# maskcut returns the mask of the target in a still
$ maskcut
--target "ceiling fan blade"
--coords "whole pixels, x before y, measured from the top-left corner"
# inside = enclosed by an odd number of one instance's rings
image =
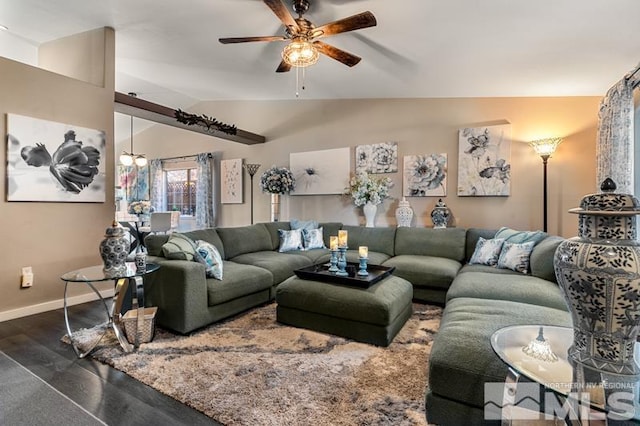
[[[286,72],[290,71],[292,67],[287,63],[283,60],[279,65],[276,71],[278,73]]]
[[[243,37],[223,38],[219,38],[219,42],[223,44],[241,43],[248,42],[263,42],[280,41],[284,41],[288,39],[283,36],[256,36],[254,37]]]
[[[361,58],[357,56],[342,50],[333,46],[320,41],[315,41],[313,44],[319,52],[336,60],[350,67],[353,67],[361,61]]]
[[[293,27],[296,31],[300,31],[298,25],[293,17],[281,0],[263,0],[266,5],[270,8],[286,27]]]
[[[324,37],[337,34],[370,27],[378,25],[375,17],[371,12],[367,11],[359,14],[355,15],[326,24],[316,28],[313,31],[315,37]]]

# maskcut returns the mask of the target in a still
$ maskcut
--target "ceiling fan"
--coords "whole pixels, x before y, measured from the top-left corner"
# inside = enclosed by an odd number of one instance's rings
[[[286,34],[282,36],[267,36],[222,38],[218,40],[223,44],[240,43],[261,41],[265,42],[280,41],[291,41],[282,52],[283,59],[275,72],[285,72],[290,71],[292,67],[304,67],[314,64],[318,60],[319,52],[350,67],[356,66],[362,58],[323,42],[318,39],[338,34],[370,27],[376,26],[377,22],[373,14],[368,11],[316,27],[308,20],[302,17],[309,7],[309,0],[293,0],[293,10],[299,15],[295,20],[281,0],[262,0],[282,22],[285,27]]]

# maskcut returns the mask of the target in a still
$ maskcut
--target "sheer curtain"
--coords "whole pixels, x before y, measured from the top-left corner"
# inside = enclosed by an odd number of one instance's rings
[[[213,156],[209,153],[202,153],[197,155],[196,161],[197,165],[196,200],[196,228],[199,229],[214,227],[215,223],[213,172]]]
[[[155,211],[162,211],[166,210],[166,195],[164,185],[162,160],[158,159],[152,159],[149,163],[150,198],[151,204]]]
[[[614,180],[617,186],[616,192],[634,194],[634,132],[633,128],[634,112],[633,89],[638,83],[638,77],[630,73],[608,90],[600,105],[598,131],[596,150],[596,160],[597,164],[596,173],[596,183],[598,190],[603,180],[609,177]]]

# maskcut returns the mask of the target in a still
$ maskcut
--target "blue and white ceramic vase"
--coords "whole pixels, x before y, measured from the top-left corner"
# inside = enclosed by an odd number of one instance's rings
[[[601,185],[602,193],[584,196],[579,207],[568,211],[579,215],[579,236],[564,241],[557,249],[554,260],[555,273],[572,316],[574,332],[574,341],[569,351],[570,360],[601,371],[619,374],[640,374],[640,369],[634,358],[634,345],[640,329],[640,244],[637,239],[636,215],[640,214],[640,202],[632,195],[615,193],[616,185],[610,178]]]
[[[450,211],[442,199],[439,199],[431,213],[431,219],[435,229],[440,229],[445,228],[449,225],[450,217]]]
[[[130,247],[130,243],[127,231],[122,227],[119,226],[117,221],[114,221],[111,227],[107,228],[105,232],[105,239],[101,242],[99,247],[104,266],[103,268],[104,272],[107,277],[117,277],[122,275],[126,270],[126,262]]]

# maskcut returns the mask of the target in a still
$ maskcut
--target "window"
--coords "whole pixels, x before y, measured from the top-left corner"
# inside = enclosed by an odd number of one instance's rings
[[[194,216],[196,209],[196,193],[197,169],[192,168],[188,169],[166,170],[166,190],[167,210],[174,211],[180,211],[182,215],[189,215]]]

